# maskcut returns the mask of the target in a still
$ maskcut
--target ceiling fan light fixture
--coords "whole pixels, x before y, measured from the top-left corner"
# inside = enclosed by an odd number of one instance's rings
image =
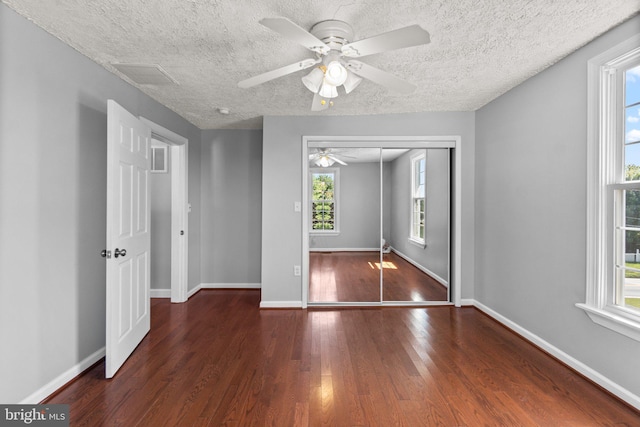
[[[353,90],[361,83],[363,79],[359,77],[352,72],[348,72],[347,77],[343,85],[346,93],[348,94]]]
[[[312,92],[317,94],[320,89],[324,78],[324,74],[321,68],[317,67],[319,68],[314,68],[311,72],[302,78],[303,84]]]
[[[326,82],[336,87],[342,85],[347,80],[348,74],[346,68],[338,61],[332,61],[326,66],[326,71],[324,77]]]
[[[335,161],[326,155],[322,155],[317,159],[315,160],[315,164],[320,167],[327,167],[332,166],[335,162]]]
[[[322,85],[319,92],[317,93],[323,98],[328,98],[326,99],[335,98],[339,95],[338,94],[336,86],[330,84],[325,81]]]
[[[427,44],[430,40],[429,33],[416,24],[353,42],[354,31],[348,23],[334,19],[318,22],[308,31],[286,18],[266,18],[258,21],[264,26],[315,53],[315,58],[308,58],[243,80],[238,83],[239,88],[249,88],[306,69],[314,68],[300,80],[314,95],[311,111],[321,111],[334,105],[332,99],[338,96],[337,86],[343,86],[347,94],[354,90],[364,79],[404,94],[412,93],[417,87],[375,67],[351,58],[359,58],[392,50]]]

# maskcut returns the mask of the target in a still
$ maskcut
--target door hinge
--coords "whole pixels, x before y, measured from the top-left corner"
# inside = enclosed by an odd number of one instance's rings
[[[109,259],[111,258],[111,251],[105,249],[101,251],[101,257]]]

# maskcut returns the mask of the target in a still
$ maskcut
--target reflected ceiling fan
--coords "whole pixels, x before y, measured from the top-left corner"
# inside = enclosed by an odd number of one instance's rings
[[[429,33],[416,24],[368,38],[353,42],[353,29],[349,24],[338,20],[329,20],[320,22],[314,25],[309,32],[286,18],[266,18],[259,21],[261,24],[316,53],[316,58],[309,58],[250,78],[237,83],[240,88],[247,88],[312,67],[312,71],[302,78],[302,82],[314,94],[311,111],[321,111],[333,105],[332,99],[338,96],[337,87],[342,86],[347,94],[357,87],[364,78],[385,87],[401,93],[411,93],[416,86],[393,75],[355,59],[391,50],[426,44],[430,42]]]
[[[328,148],[317,148],[315,153],[309,154],[309,162],[314,164],[320,167],[327,167],[331,166],[336,162],[344,166],[349,165],[341,158],[355,158],[355,157],[344,155],[342,151],[338,151],[334,149]]]

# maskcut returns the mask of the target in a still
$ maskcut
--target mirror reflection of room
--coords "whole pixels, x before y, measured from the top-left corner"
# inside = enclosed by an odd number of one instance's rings
[[[310,184],[311,218],[309,242],[309,278],[310,284],[309,301],[336,302],[380,302],[380,274],[375,264],[380,262],[380,222],[381,218],[380,185],[380,148],[318,148],[310,150]]]
[[[310,205],[309,244],[309,302],[355,302],[359,303],[448,301],[449,251],[449,149],[350,148],[309,148],[309,201]]]
[[[383,185],[384,217],[383,238],[387,247],[383,249],[384,268],[383,281],[383,301],[449,301],[450,239],[450,153],[448,149],[408,149],[399,155],[393,149],[386,158],[383,169],[384,173]],[[383,149],[383,158],[385,152],[389,149]]]

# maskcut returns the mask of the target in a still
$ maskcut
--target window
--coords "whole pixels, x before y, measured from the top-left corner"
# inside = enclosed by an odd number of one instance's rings
[[[620,179],[621,183],[614,189],[615,229],[616,272],[615,277],[615,305],[636,311],[640,316],[640,241],[640,61],[634,61],[639,64],[623,71],[624,97],[624,113],[621,119],[624,124],[624,174]]]
[[[636,37],[600,55],[589,62],[588,194],[587,237],[587,298],[585,303],[576,305],[585,310],[594,322],[640,341],[640,46],[640,37]]]
[[[311,232],[321,234],[334,234],[339,231],[338,224],[338,199],[337,201],[339,169],[325,169],[312,169],[311,172],[311,223]]]
[[[416,150],[419,151],[411,156],[411,208],[410,241],[418,244],[424,246],[425,242],[425,184],[426,150]]]
[[[168,173],[167,150],[168,146],[164,145],[160,146],[156,145],[151,145],[151,173]]]

